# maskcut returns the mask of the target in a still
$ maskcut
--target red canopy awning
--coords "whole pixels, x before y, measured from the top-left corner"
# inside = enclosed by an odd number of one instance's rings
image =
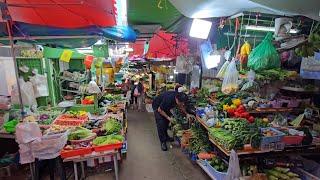
[[[149,49],[146,55],[145,56],[150,59],[155,58],[169,58],[174,59],[181,54],[185,54],[189,52],[188,47],[188,43],[186,39],[178,38],[177,38],[176,34],[168,33],[167,33],[163,31],[159,31],[153,35],[149,42]],[[131,54],[134,55],[143,55],[144,49],[144,42],[139,41],[141,42],[137,42],[132,45],[134,50]]]
[[[115,5],[115,0],[6,0],[11,18],[12,16],[12,21],[24,22],[25,23],[55,27],[66,28],[77,28],[91,26],[107,27],[116,25],[116,20],[115,16],[116,12]]]

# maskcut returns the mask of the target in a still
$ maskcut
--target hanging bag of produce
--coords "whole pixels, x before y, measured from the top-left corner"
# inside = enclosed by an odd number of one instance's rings
[[[252,69],[248,72],[247,76],[248,82],[247,82],[242,86],[241,91],[250,91],[255,92],[259,90],[259,85],[254,81],[255,79],[255,73]]]
[[[230,63],[229,61],[226,61],[223,65],[219,71],[216,76],[217,78],[221,78],[221,80],[224,76],[225,72],[227,68]]]
[[[248,60],[248,67],[256,71],[265,70],[275,68],[279,68],[280,66],[280,60],[279,55],[275,47],[273,46],[272,41],[272,34],[268,33],[265,38],[250,54]]]
[[[239,76],[238,69],[237,71],[235,59],[234,58],[228,66],[225,72],[223,81],[222,86],[222,92],[226,94],[231,94],[237,91],[238,89],[238,83],[237,83]]]

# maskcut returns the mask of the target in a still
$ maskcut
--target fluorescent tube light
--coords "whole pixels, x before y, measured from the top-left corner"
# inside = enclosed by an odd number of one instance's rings
[[[245,25],[245,29],[249,30],[264,31],[275,32],[275,28],[273,27],[259,26]],[[295,34],[299,32],[297,29],[290,29],[290,33]]]
[[[212,24],[212,22],[204,20],[198,19],[193,19],[193,20],[189,34],[189,36],[202,39],[207,39],[208,35],[209,35]]]

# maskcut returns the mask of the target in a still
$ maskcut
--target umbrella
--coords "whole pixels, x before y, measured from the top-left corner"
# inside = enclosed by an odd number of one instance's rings
[[[103,27],[112,26],[116,25],[115,12],[115,0],[6,0],[2,5],[4,8],[6,5],[10,15],[13,22],[22,22],[32,24],[42,25],[49,26],[65,28],[76,28],[90,26],[96,26]]]
[[[153,35],[149,42],[149,48],[147,54],[145,54],[148,59],[161,58],[167,58],[174,59],[181,54],[185,54],[188,53],[188,42],[186,39],[180,38],[175,34],[167,33],[163,31],[159,31]],[[143,55],[144,49],[144,45],[145,43],[140,41],[132,45],[134,50],[132,54],[137,55]]]

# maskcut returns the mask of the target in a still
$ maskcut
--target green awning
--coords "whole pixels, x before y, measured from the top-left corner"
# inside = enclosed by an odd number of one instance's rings
[[[162,3],[159,5],[163,8],[158,7],[159,0],[129,0],[128,3],[128,11],[127,15],[128,17],[128,21],[130,25],[143,25],[158,24],[162,26],[162,28],[166,30],[166,29],[171,27],[176,23],[182,18],[185,17],[167,0],[162,0]]]
[[[50,59],[59,59],[61,55],[64,50],[65,49],[56,48],[44,47],[43,52],[44,57]],[[78,53],[76,50],[73,50],[73,53],[71,58],[74,59],[84,59],[85,55],[83,54]]]

